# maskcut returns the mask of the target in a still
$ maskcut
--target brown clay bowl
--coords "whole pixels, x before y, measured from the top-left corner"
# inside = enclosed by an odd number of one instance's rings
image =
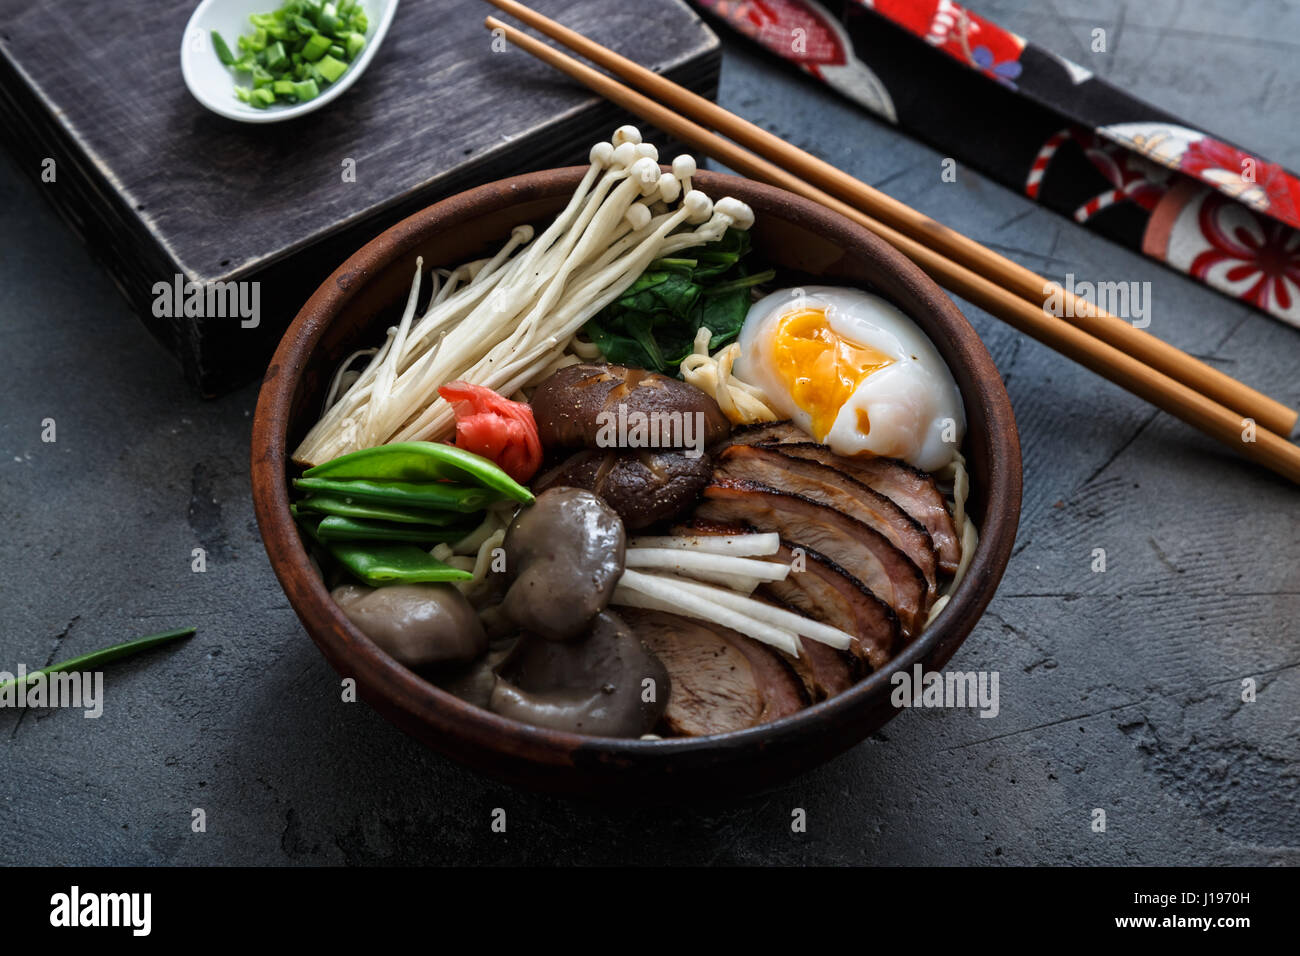
[[[471,189],[414,214],[362,247],[321,285],[288,328],[266,373],[254,420],[251,455],[252,485],[256,514],[272,567],[306,630],[339,674],[355,678],[362,697],[404,730],[443,754],[496,778],[538,789],[601,797],[671,800],[736,793],[776,784],[858,743],[896,714],[890,700],[892,671],[942,667],[976,623],[994,593],[1012,551],[1021,502],[1021,458],[1013,411],[997,370],[978,336],[949,298],[913,264],[873,234],[829,210],[784,191],[733,176],[701,171],[695,185],[715,198],[729,193],[749,204],[755,212],[754,243],[758,254],[780,270],[867,287],[889,298],[920,325],[944,356],[963,395],[969,425],[964,449],[973,482],[970,509],[981,533],[969,571],[940,619],[901,652],[889,670],[875,673],[846,692],[785,719],[739,732],[702,738],[649,741],[586,737],[522,725],[460,701],[389,658],[339,611],[311,564],[289,510],[288,457],[318,413],[332,373],[340,359],[362,344],[378,342],[406,299],[416,255],[433,265],[452,265],[486,254],[519,223],[544,221],[563,206],[585,168],[541,171]]]

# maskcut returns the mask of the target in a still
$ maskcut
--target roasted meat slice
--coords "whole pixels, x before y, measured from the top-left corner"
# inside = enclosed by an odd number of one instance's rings
[[[806,692],[814,703],[834,697],[854,684],[854,668],[847,654],[819,642],[804,638],[801,640],[803,651],[799,658],[790,658],[785,655],[787,662],[803,682]]]
[[[784,538],[820,552],[858,580],[895,610],[906,636],[917,632],[923,623],[928,594],[925,578],[915,564],[880,533],[848,514],[801,495],[784,492],[757,482],[717,478],[705,488],[695,515],[706,520],[746,524],[760,531],[777,531]]]
[[[809,435],[789,420],[738,427],[716,450],[739,444],[753,445],[780,444],[782,453],[812,460],[844,471],[855,479],[890,499],[928,531],[936,551],[939,571],[951,575],[960,563],[961,551],[960,537],[942,494],[931,475],[895,458],[848,457],[836,455],[826,446],[813,441]]]
[[[856,640],[848,652],[862,664],[855,669],[861,672],[877,670],[886,664],[900,643],[900,629],[897,617],[889,607],[861,583],[820,552],[805,545],[783,540],[781,549],[773,559],[802,568],[793,571],[786,580],[767,584],[760,588],[760,593],[774,598],[800,613],[854,635]],[[824,645],[818,645],[816,664],[820,664],[826,651],[838,653]],[[802,551],[802,561],[796,562],[796,548]],[[831,673],[825,673],[828,682],[836,683]],[[802,641],[806,649],[816,642]],[[849,684],[855,675],[851,673],[846,676]]]
[[[951,575],[958,566],[961,554],[960,538],[944,497],[931,475],[894,458],[852,458],[834,455],[826,446],[810,442],[788,443],[782,442],[779,449],[783,454],[812,460],[838,469],[890,499],[928,531],[937,553],[939,570]]]
[[[761,586],[755,595],[769,598],[790,609],[855,636],[854,645],[845,653],[807,639],[802,640],[808,662],[806,667],[795,666],[803,679],[806,671],[812,671],[813,680],[829,697],[845,689],[860,676],[883,666],[898,649],[901,634],[898,619],[892,609],[855,578],[818,551],[800,543],[782,539],[779,551],[768,559],[795,568],[787,579]],[[675,526],[672,533],[686,535],[740,535],[756,530],[748,526],[695,519],[690,524]],[[810,692],[815,699],[821,699],[811,687]]]
[[[758,482],[780,490],[802,495],[854,516],[883,535],[896,547],[903,551],[923,573],[931,594],[936,590],[936,552],[929,533],[890,499],[853,478],[841,469],[811,459],[785,455],[783,445],[741,445],[728,446],[717,458],[714,475]]]
[[[795,548],[799,548],[803,558],[787,580],[760,587],[753,596],[837,628],[855,637],[853,647],[843,652],[811,639],[802,639],[803,654],[798,658],[782,655],[799,677],[813,702],[824,700],[850,687],[858,677],[886,662],[896,644],[899,632],[897,619],[891,609],[822,555],[802,546],[783,542],[780,549],[770,560],[787,565],[795,564]],[[743,526],[699,521],[673,527],[673,533],[690,536],[709,535],[742,535],[754,530]]]
[[[669,731],[677,735],[698,736],[736,731],[787,716],[803,708],[808,702],[800,682],[779,654],[759,642],[717,625],[656,610],[620,607],[618,613],[667,669],[672,686],[663,720]]]
[[[801,638],[801,652],[797,657],[780,650],[780,656],[799,679],[809,700],[814,703],[828,699],[851,687],[855,681],[855,659],[849,654],[808,638]],[[769,603],[797,613],[795,608],[761,592],[756,594],[755,598],[765,598]]]
[[[716,446],[717,450],[737,444],[754,445],[761,444],[795,442],[801,443],[813,441],[810,435],[788,420],[774,422],[761,422],[737,427],[733,429],[728,437]]]

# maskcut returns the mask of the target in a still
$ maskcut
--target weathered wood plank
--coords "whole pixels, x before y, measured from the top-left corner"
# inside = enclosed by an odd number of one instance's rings
[[[179,75],[179,47],[192,0],[120,3],[108,17],[91,0],[55,0],[37,5],[0,0],[0,133],[29,175],[39,176],[44,158],[55,158],[58,179],[43,190],[106,266],[133,307],[206,392],[218,391],[251,374],[309,291],[361,242],[415,209],[471,185],[534,168],[580,161],[593,141],[621,119],[616,111],[516,50],[495,50],[481,20],[490,7],[473,1],[403,3],[369,71],[340,99],[323,110],[284,124],[241,124],[208,113],[190,96]],[[539,9],[695,89],[714,93],[720,52],[715,35],[679,0],[655,0],[631,13],[591,0],[546,0]],[[264,322],[256,332],[233,335],[230,320],[157,320],[150,312],[153,284],[179,273],[197,280],[260,280]]]

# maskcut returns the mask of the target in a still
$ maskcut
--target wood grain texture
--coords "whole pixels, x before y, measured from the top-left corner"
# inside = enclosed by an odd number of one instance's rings
[[[43,158],[54,157],[59,178],[44,191],[105,266],[130,303],[206,394],[220,391],[254,374],[289,320],[315,285],[362,242],[419,207],[469,186],[510,174],[575,161],[622,119],[616,111],[517,51],[495,52],[481,20],[490,7],[472,0],[410,0],[400,5],[387,39],[364,76],[335,104],[300,119],[267,126],[238,123],[210,114],[191,97],[179,74],[179,49],[192,0],[117,4],[111,17],[89,0],[0,1],[0,134],[27,174],[39,178]],[[594,0],[549,0],[538,7],[707,95],[715,92],[719,54],[716,36],[679,0],[652,0],[625,10]],[[195,280],[260,280],[263,324],[251,332],[226,319],[172,321],[152,316],[153,284],[179,272]],[[355,181],[343,180],[344,160],[355,162]]]

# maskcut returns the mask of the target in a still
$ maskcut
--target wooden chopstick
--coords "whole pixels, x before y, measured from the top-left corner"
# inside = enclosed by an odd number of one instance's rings
[[[1069,323],[1058,320],[1003,287],[876,220],[775,165],[592,68],[491,16],[485,22],[490,30],[499,30],[507,40],[680,140],[740,172],[812,199],[876,232],[943,285],[1043,343],[1294,482],[1300,483],[1300,448],[1261,426],[1255,427],[1252,442],[1245,439],[1251,433],[1241,415]]]
[[[902,203],[693,92],[513,0],[487,0],[498,7],[706,127],[714,129],[894,229],[1043,309],[1047,296],[1045,278]],[[1062,289],[1060,302],[1078,327],[1272,431],[1288,437],[1296,425],[1298,412],[1119,318]]]

